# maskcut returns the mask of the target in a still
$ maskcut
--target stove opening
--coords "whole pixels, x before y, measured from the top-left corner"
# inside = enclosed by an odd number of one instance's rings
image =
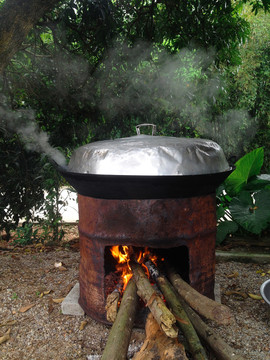
[[[133,247],[133,253],[135,253],[135,259],[138,254],[148,252],[156,257],[156,263],[159,270],[166,276],[166,264],[174,269],[185,281],[189,283],[189,252],[187,246],[177,246],[179,247],[167,248],[150,248],[150,247],[146,249],[141,247]],[[104,288],[105,298],[113,291],[118,284],[122,282],[121,278],[122,274],[121,264],[114,258],[111,252],[112,246],[105,246],[104,256],[105,284]],[[123,250],[121,244],[119,247],[122,252]]]
[[[173,268],[183,279],[189,283],[189,252],[187,246],[182,246],[171,248],[157,248],[131,247],[121,245],[117,246],[106,246],[104,250],[104,293],[105,303],[107,300],[116,289],[120,294],[119,300],[120,302],[125,288],[129,280],[132,276],[132,272],[129,263],[130,259],[136,260],[144,269],[147,276],[149,277],[149,272],[145,264],[147,260],[151,259],[158,268],[160,272],[166,276],[166,265]],[[145,322],[149,309],[140,298],[139,300],[139,308],[135,322],[135,326],[140,327],[144,327]],[[154,288],[158,291],[158,288],[155,282],[150,278],[149,280]]]

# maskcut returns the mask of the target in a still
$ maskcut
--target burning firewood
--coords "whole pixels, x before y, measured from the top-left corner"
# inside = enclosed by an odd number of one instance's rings
[[[133,277],[138,289],[137,293],[148,307],[151,312],[156,320],[160,327],[168,337],[174,338],[177,337],[178,333],[176,326],[175,327],[176,320],[173,314],[169,310],[161,298],[153,288],[144,272],[143,268],[137,263],[131,260],[130,265],[133,273]]]
[[[147,261],[146,264],[149,270],[151,275],[158,285],[172,311],[176,318],[178,326],[179,326],[187,342],[189,350],[192,353],[194,360],[206,360],[207,356],[198,336],[193,326],[182,305],[181,301],[176,294],[172,286],[166,278],[165,276],[161,275],[159,271],[155,265],[151,261]]]
[[[128,283],[123,295],[123,297],[116,318],[112,327],[108,338],[107,343],[102,356],[102,360],[126,360],[129,343],[138,303],[138,298],[136,293],[137,289],[135,284],[132,278]]]
[[[195,310],[201,315],[206,318],[215,322],[220,325],[226,325],[230,324],[233,320],[233,316],[230,310],[227,306],[220,304],[199,293],[188,284],[172,269],[168,267],[167,271],[169,279],[181,297]]]
[[[206,325],[199,315],[197,315],[185,301],[182,297],[178,298],[172,289],[171,285],[168,281],[165,276],[160,275],[158,269],[149,261],[146,263],[152,276],[156,281],[176,317],[178,324],[186,338],[191,352],[196,352],[195,348],[193,347],[194,343],[190,338],[185,325],[186,318],[184,314],[185,313],[200,337],[202,339],[207,343],[219,360],[244,360],[244,358],[240,355],[235,354],[235,352],[224,340],[214,333],[213,329]],[[180,276],[176,274],[170,269],[170,277],[178,279]],[[201,356],[199,353],[193,355],[194,359],[197,359],[197,355],[198,354],[198,359],[206,359],[203,354]],[[191,294],[198,294],[197,302],[201,297],[205,298],[194,290],[192,288]],[[221,305],[207,298],[206,299],[210,300],[209,304],[213,306],[213,303]],[[186,294],[183,288],[180,293]],[[190,287],[189,285],[185,288],[190,291]],[[205,306],[203,302],[201,306]],[[180,314],[181,319],[178,318]],[[179,309],[181,313],[178,313]],[[194,344],[197,344],[196,340]]]
[[[234,348],[232,348],[207,325],[204,322],[184,301],[183,306],[199,336],[207,343],[212,350],[216,356],[218,360],[245,360],[245,358],[240,355],[235,354]]]
[[[168,360],[187,360],[184,347],[178,340],[167,337],[161,329],[151,313],[148,316],[145,327],[146,337],[143,345],[139,352],[133,357],[133,360],[149,360],[153,359]]]
[[[120,297],[120,290],[122,286],[123,285],[119,283],[113,291],[112,293],[111,293],[107,296],[105,310],[106,308],[106,316],[107,320],[113,323],[114,323],[115,320],[117,315],[118,308],[118,304]]]

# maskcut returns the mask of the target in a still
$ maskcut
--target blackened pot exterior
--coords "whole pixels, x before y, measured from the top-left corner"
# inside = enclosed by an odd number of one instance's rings
[[[227,178],[234,169],[232,168],[226,171],[217,173],[179,176],[144,176],[112,175],[83,174],[70,172],[63,168],[58,167],[58,170],[65,178],[76,190],[80,195],[104,199],[159,199],[180,198],[204,195],[215,192],[217,187]]]

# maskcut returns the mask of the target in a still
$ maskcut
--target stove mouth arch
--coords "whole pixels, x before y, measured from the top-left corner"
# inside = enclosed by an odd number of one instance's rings
[[[133,250],[136,254],[143,253],[147,250],[152,255],[156,255],[159,270],[166,276],[166,264],[172,268],[188,283],[190,283],[189,274],[189,250],[187,246],[183,245],[178,247],[166,248],[153,248],[133,247]],[[106,246],[104,250],[104,268],[105,284],[104,288],[105,298],[113,291],[115,287],[121,280],[121,273],[117,271],[117,267],[118,263],[116,259],[112,256],[111,251],[111,246]],[[120,247],[122,244],[119,244]]]
[[[189,283],[189,260],[188,249],[185,245],[177,247],[171,248],[147,248],[151,255],[156,255],[157,259],[158,267],[161,272],[165,274],[165,262],[171,266],[185,281]],[[116,268],[118,264],[117,260],[111,255],[111,246],[106,246],[104,249],[104,275],[105,279],[104,284],[104,295],[105,301],[109,295],[114,291],[121,281],[121,273],[116,271]],[[145,305],[140,299],[135,322],[135,327],[144,328],[146,319],[149,311]],[[140,252],[144,252],[146,249],[141,247],[135,248],[133,246],[133,251],[138,254]],[[154,287],[158,291],[157,285],[150,278],[150,281]],[[110,324],[106,319],[105,323]]]

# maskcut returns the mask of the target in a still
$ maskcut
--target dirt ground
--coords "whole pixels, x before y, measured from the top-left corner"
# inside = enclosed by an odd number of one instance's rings
[[[73,359],[94,360],[100,359],[110,328],[93,320],[87,316],[69,316],[61,314],[61,302],[78,280],[79,255],[78,242],[78,235],[76,227],[71,227],[67,233],[62,246],[54,247],[44,246],[40,244],[24,247],[14,247],[4,241],[0,241],[0,359],[7,360],[69,360]],[[235,353],[243,355],[246,360],[270,360],[270,306],[260,299],[255,299],[249,295],[259,295],[260,286],[270,275],[270,264],[243,263],[230,261],[218,261],[216,267],[216,282],[220,288],[221,302],[229,306],[232,310],[235,317],[234,324],[227,326],[217,326],[212,323],[208,322],[225,341],[235,349]],[[144,330],[134,329],[132,336],[130,350],[128,355],[129,360],[144,342]]]

